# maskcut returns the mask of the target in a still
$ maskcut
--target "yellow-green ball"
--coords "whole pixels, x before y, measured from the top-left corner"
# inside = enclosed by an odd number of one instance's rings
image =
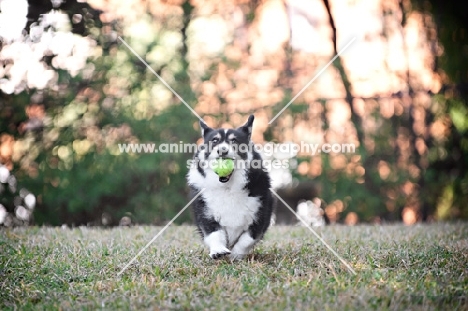
[[[230,175],[233,172],[234,168],[234,162],[232,159],[226,158],[221,158],[217,159],[213,164],[212,170],[220,177],[226,177]]]

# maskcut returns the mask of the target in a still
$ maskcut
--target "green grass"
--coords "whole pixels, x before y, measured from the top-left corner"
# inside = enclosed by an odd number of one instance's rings
[[[128,309],[227,310],[231,309],[260,310],[349,310],[468,310],[468,223],[411,226],[364,226],[352,227],[332,226],[316,230],[356,271],[358,275],[353,275],[304,227],[273,227],[247,260],[232,263],[227,260],[210,260],[193,227],[171,227],[147,249],[137,261],[118,278],[117,273],[161,228],[157,227],[144,227],[101,229],[84,227],[73,229],[31,227],[0,231],[0,309]]]

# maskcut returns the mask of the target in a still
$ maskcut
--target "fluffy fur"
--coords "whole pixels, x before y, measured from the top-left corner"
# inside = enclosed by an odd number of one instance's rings
[[[247,123],[236,129],[212,129],[200,121],[204,143],[195,155],[187,177],[189,185],[194,195],[202,189],[206,190],[194,201],[193,208],[195,222],[205,243],[209,248],[211,258],[216,259],[228,254],[231,259],[241,259],[251,251],[254,246],[263,236],[269,226],[273,208],[273,199],[270,190],[270,179],[268,174],[261,165],[262,158],[254,149],[250,140],[254,118],[251,114]],[[234,159],[235,168],[231,176],[220,178],[209,166],[209,162],[221,157]]]

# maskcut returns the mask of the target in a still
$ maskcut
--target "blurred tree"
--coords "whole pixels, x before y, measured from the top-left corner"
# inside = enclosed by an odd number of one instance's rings
[[[400,32],[403,44],[403,55],[407,61],[405,70],[401,76],[406,85],[402,90],[391,97],[360,98],[353,95],[353,86],[344,68],[342,58],[338,57],[334,64],[346,93],[344,99],[349,107],[359,146],[358,150],[363,178],[348,174],[348,166],[337,169],[334,159],[340,158],[327,155],[321,155],[322,173],[318,179],[323,189],[321,195],[331,203],[329,209],[333,220],[345,220],[347,213],[356,213],[361,220],[370,221],[374,219],[393,220],[403,220],[409,224],[418,220],[443,219],[467,216],[468,179],[466,170],[468,158],[466,150],[466,127],[468,115],[466,107],[467,94],[463,93],[468,75],[460,51],[460,44],[465,47],[466,11],[463,3],[447,5],[439,1],[414,1],[415,7],[411,7],[407,1],[399,1],[395,7],[392,3],[382,4],[383,37],[392,37],[393,18],[401,24]],[[432,26],[430,16],[424,14],[426,36],[430,42],[435,63],[434,71],[443,75],[447,73],[449,77],[438,95],[433,96],[430,90],[418,89],[418,79],[410,69],[410,54],[406,43],[408,15],[415,13],[414,9],[427,13],[435,12],[436,30]],[[371,112],[375,103],[382,107],[394,99],[404,107],[403,114],[392,113],[391,117],[385,117],[377,111],[364,117],[356,110],[356,99],[361,99]],[[327,0],[323,2],[328,19],[334,53],[338,53],[336,40],[338,30],[334,20],[332,4]],[[433,35],[439,33],[444,50],[437,63],[437,38]],[[378,124],[378,130],[363,128],[363,124],[371,122]],[[307,174],[295,172],[295,176],[300,179],[308,179]],[[305,119],[300,111],[296,118],[296,123]],[[452,124],[445,133],[440,133],[447,123]],[[299,158],[299,164],[309,162],[308,158]],[[432,96],[429,106],[422,98]],[[325,117],[324,132],[328,131]],[[457,82],[455,88],[451,81]]]
[[[185,165],[191,155],[182,153],[127,154],[119,152],[118,143],[153,143],[157,145],[164,143],[195,142],[199,134],[193,127],[196,119],[144,65],[125,48],[118,46],[116,33],[123,29],[118,21],[101,22],[99,11],[76,1],[66,1],[54,8],[53,14],[65,13],[70,19],[72,31],[95,42],[94,50],[83,69],[76,74],[57,68],[56,55],[44,54],[43,63],[57,73],[57,80],[49,87],[42,90],[33,89],[10,95],[2,93],[4,110],[10,115],[3,114],[2,131],[11,133],[17,141],[18,149],[28,148],[27,152],[17,152],[22,155],[14,171],[23,185],[38,195],[38,204],[34,216],[35,224],[116,224],[123,215],[130,215],[135,222],[160,223],[174,215],[177,207],[186,205]],[[156,28],[153,39],[143,38],[137,33],[129,32],[125,39],[143,55],[154,55],[155,51],[169,55],[162,61],[153,57],[149,62],[165,79],[172,82],[174,89],[188,102],[195,102],[186,73],[185,48],[181,39],[189,21],[190,6],[184,5],[187,9],[180,23],[173,23],[174,16],[170,14],[153,24],[151,15],[142,16],[141,22],[145,27]],[[32,1],[29,11],[28,35],[25,40],[32,37],[32,29],[50,10],[51,6]],[[46,113],[38,127],[30,127],[32,116],[24,113],[33,106]],[[51,28],[42,30],[55,33],[60,30]],[[175,42],[172,46],[163,44],[163,40]],[[177,221],[186,221],[190,215],[185,215]],[[8,210],[15,209],[12,201]]]
[[[468,48],[468,6],[467,2],[448,2],[437,0],[424,1],[418,0],[411,0],[415,10],[432,15],[435,23],[437,36],[443,48],[443,52],[438,55],[434,68],[435,71],[440,71],[444,77],[442,89],[434,99],[436,110],[436,119],[449,121],[449,129],[451,134],[442,146],[434,146],[431,155],[431,161],[426,178],[428,181],[429,193],[436,194],[432,201],[437,208],[436,214],[439,219],[451,219],[460,217],[467,218],[468,214],[468,64],[466,60]]]

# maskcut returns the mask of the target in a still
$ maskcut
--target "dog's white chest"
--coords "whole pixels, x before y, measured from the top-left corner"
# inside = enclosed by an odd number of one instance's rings
[[[223,227],[241,227],[245,230],[255,220],[255,216],[260,206],[259,198],[253,197],[249,197],[247,191],[242,189],[237,190],[229,189],[221,189],[219,188],[215,190],[207,189],[203,194],[207,207],[206,213],[211,216]]]

